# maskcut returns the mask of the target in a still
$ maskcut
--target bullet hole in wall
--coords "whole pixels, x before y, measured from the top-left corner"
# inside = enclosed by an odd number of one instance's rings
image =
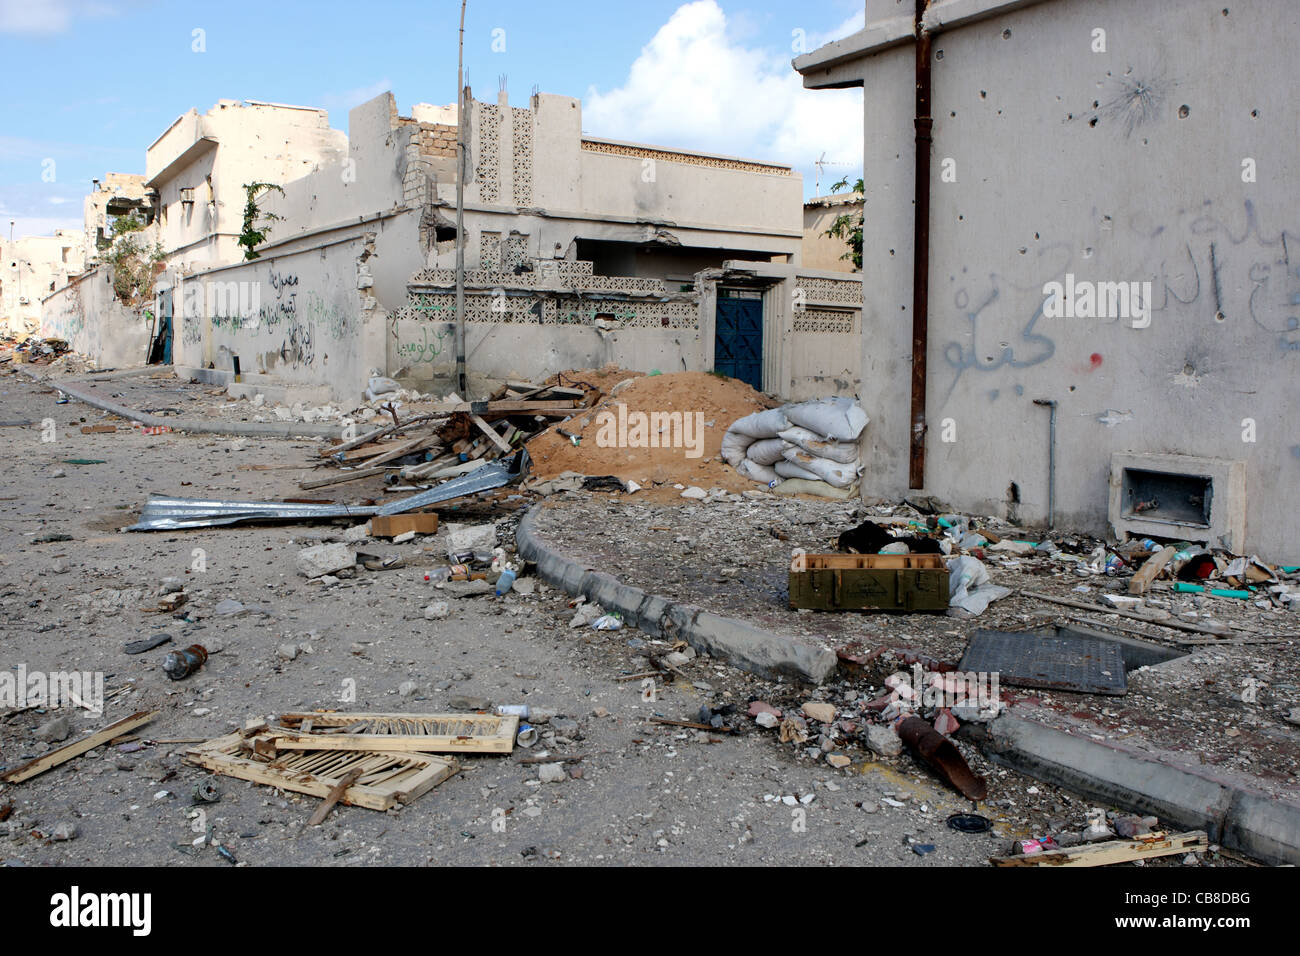
[[[935,52],[935,60],[942,60],[944,57],[944,52],[941,48]]]
[[[1095,128],[1098,123],[1098,119],[1099,118],[1095,117],[1090,120],[1089,124],[1088,124],[1090,128]]]
[[[1190,107],[1185,104],[1179,107],[1178,114],[1180,118],[1187,118],[1190,113]]]
[[[987,97],[987,91],[981,89],[980,94],[981,99],[986,99]]]
[[[1002,37],[1004,40],[1010,38],[1012,34],[1011,28],[1006,28],[1002,33]]]
[[[951,111],[950,114],[951,117],[955,118],[957,114],[956,113],[955,111]]]
[[[1252,118],[1258,118],[1258,111],[1257,109],[1253,109],[1250,114]]]
[[[1216,311],[1214,318],[1216,322],[1223,323],[1226,319],[1225,314],[1221,311]]]
[[[1034,235],[1035,240],[1039,240],[1041,235],[1037,232],[1035,232]]]

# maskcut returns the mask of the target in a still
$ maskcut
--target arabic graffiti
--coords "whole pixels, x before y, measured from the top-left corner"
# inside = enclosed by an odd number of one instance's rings
[[[451,329],[433,331],[431,341],[430,334],[430,325],[421,323],[419,337],[399,341],[396,348],[399,356],[408,362],[419,363],[432,363],[444,350],[443,340],[453,335]]]

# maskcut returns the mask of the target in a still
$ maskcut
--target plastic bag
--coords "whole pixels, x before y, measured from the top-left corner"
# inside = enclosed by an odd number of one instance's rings
[[[738,466],[744,459],[750,446],[757,440],[752,437],[738,432],[728,430],[724,435],[721,442],[720,454],[733,468]]]
[[[789,461],[784,460],[776,463],[775,467],[775,471],[778,476],[785,478],[791,478],[802,479],[812,481],[821,481],[822,479],[815,473],[808,471]]]
[[[789,423],[806,428],[820,436],[837,441],[856,441],[869,421],[868,416],[853,399],[845,397],[831,397],[786,406],[783,411]]]
[[[746,435],[754,439],[774,438],[778,436],[779,432],[789,427],[789,422],[785,416],[783,407],[750,414],[736,421],[728,428],[728,432]]]
[[[777,473],[770,465],[760,464],[748,458],[742,459],[736,470],[740,475],[751,480],[767,485],[780,479]]]
[[[746,453],[747,458],[760,465],[770,466],[783,459],[785,451],[791,447],[790,443],[778,438],[756,440],[749,448]]]
[[[791,448],[785,454],[786,461],[817,478],[821,479],[836,487],[847,487],[853,483],[857,476],[857,466],[853,464],[842,464],[811,455],[798,448]],[[806,475],[792,475],[789,477],[806,477]],[[778,474],[782,473],[778,465]]]
[[[844,442],[824,440],[817,434],[808,429],[798,426],[780,432],[780,438],[791,445],[796,446],[813,455],[840,463],[857,463],[859,456],[859,450],[856,442]]]

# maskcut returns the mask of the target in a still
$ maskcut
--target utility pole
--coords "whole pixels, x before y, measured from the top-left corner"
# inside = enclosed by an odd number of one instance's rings
[[[465,327],[465,288],[464,184],[466,172],[466,101],[463,74],[464,27],[467,0],[462,0],[459,34],[458,73],[457,88],[458,92],[457,141],[458,168],[456,190],[456,336],[456,368],[458,393],[462,401],[469,400],[467,385]]]

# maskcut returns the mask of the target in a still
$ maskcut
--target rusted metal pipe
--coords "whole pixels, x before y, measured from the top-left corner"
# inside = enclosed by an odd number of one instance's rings
[[[922,24],[929,0],[916,0],[916,32],[915,185],[912,372],[911,394],[909,489],[924,488],[927,382],[929,242],[931,152],[933,120],[931,114],[931,36]]]
[[[938,732],[926,721],[918,717],[909,717],[898,723],[897,734],[907,747],[949,784],[971,800],[979,801],[987,798],[987,782],[974,773],[951,741]]]

